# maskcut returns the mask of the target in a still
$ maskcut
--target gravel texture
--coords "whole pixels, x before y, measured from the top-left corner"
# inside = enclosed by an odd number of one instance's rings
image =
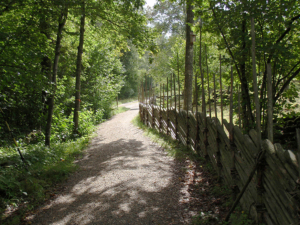
[[[83,158],[76,162],[80,168],[76,173],[72,174],[68,180],[63,184],[63,191],[45,205],[40,207],[35,215],[31,217],[32,224],[47,224],[55,225],[70,224],[74,225],[99,224],[187,224],[184,214],[186,210],[181,203],[184,199],[184,188],[181,179],[184,175],[181,164],[169,156],[157,145],[144,135],[142,130],[134,126],[131,121],[138,113],[138,102],[121,105],[131,109],[115,116],[111,119],[99,125],[96,136],[86,150]]]

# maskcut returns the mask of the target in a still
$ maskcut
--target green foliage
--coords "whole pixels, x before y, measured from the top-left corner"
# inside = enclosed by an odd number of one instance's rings
[[[1,26],[0,31],[0,74],[1,78],[0,89],[0,106],[4,112],[0,117],[0,146],[9,145],[9,135],[6,131],[4,121],[8,122],[14,131],[14,135],[22,137],[34,130],[43,130],[46,124],[48,99],[55,89],[56,90],[54,119],[55,123],[52,133],[56,135],[53,140],[64,140],[70,136],[71,128],[71,116],[74,105],[75,82],[74,71],[75,73],[79,31],[80,13],[78,7],[83,1],[46,1],[38,2],[31,0],[21,0],[23,1],[4,2],[0,11]],[[81,84],[81,107],[95,114],[99,123],[104,118],[108,118],[111,112],[111,104],[124,84],[124,70],[120,59],[123,52],[128,50],[128,43],[132,43],[137,46],[135,52],[143,52],[144,48],[153,49],[153,33],[146,25],[146,18],[142,12],[138,10],[143,2],[139,1],[123,1],[117,2],[107,1],[103,2],[86,0],[86,14],[85,41],[83,53]],[[68,5],[69,9],[68,19],[65,25],[61,45],[61,51],[57,75],[57,84],[51,83],[51,79],[57,29],[57,22],[60,15],[62,5]],[[138,74],[134,74],[128,83],[136,83],[131,87],[128,95],[136,94]],[[85,134],[86,127],[81,131]],[[42,96],[42,92],[48,94]]]
[[[58,109],[54,114],[53,129],[51,148],[43,146],[43,134],[41,131],[33,132],[28,136],[37,141],[40,137],[40,142],[33,144],[28,144],[27,139],[18,141],[22,153],[26,161],[26,167],[21,160],[15,148],[11,147],[0,147],[0,213],[2,214],[8,206],[13,206],[17,208],[25,202],[27,202],[26,206],[28,210],[49,197],[49,191],[53,186],[66,178],[71,172],[75,171],[77,167],[73,162],[77,157],[81,155],[82,150],[87,146],[96,124],[103,121],[103,111],[101,110],[94,113],[92,110],[87,110],[81,111],[79,115],[80,121],[79,132],[81,137],[72,136],[72,129],[73,129],[71,117],[65,117],[63,112]],[[120,107],[112,112],[114,115],[128,110],[128,108]],[[8,224],[12,224],[15,218],[8,218]]]
[[[72,162],[76,156],[87,143],[88,137],[95,129],[95,125],[114,114],[112,104],[124,84],[130,85],[128,96],[135,96],[140,72],[135,70],[135,65],[127,68],[121,60],[122,54],[130,49],[127,43],[132,43],[131,48],[135,58],[146,49],[154,51],[153,34],[147,26],[146,18],[140,8],[143,1],[98,1],[86,0],[86,15],[85,42],[82,57],[81,92],[80,105],[78,134],[73,134],[73,118],[75,86],[75,74],[79,29],[79,23],[81,14],[78,9],[82,1],[47,1],[22,0],[18,1],[4,1],[0,8],[0,18],[1,22],[0,33],[0,106],[4,113],[0,113],[0,207],[2,211],[9,205],[17,205],[26,202],[32,205],[48,197],[45,189],[65,178],[75,167]],[[56,83],[51,81],[57,31],[57,22],[60,15],[62,6],[67,6],[69,13],[62,37]],[[51,135],[51,148],[45,148],[42,144],[49,104],[49,97],[55,93]],[[24,156],[28,164],[26,170],[13,145],[12,139],[5,122],[9,124]],[[15,217],[15,221],[10,220],[9,224],[19,224],[19,218]]]
[[[140,80],[141,71],[140,64],[143,64],[143,59],[141,59],[137,51],[136,47],[129,43],[130,51],[128,51],[124,52],[121,58],[121,61],[124,67],[125,71],[123,75],[124,77],[124,81],[122,85],[123,85],[120,91],[119,98],[122,99],[132,98],[133,96],[137,96],[138,87]]]
[[[207,33],[217,41],[208,41],[209,48],[224,51],[227,53],[222,63],[227,65],[232,64],[234,69],[235,82],[249,88],[242,97],[243,113],[244,118],[247,118],[246,111],[252,111],[254,107],[251,103],[253,98],[252,93],[253,89],[252,84],[252,64],[251,49],[252,45],[251,30],[251,18],[254,18],[255,31],[256,69],[258,74],[259,96],[265,109],[267,98],[265,95],[266,85],[267,63],[271,63],[272,72],[274,104],[274,113],[276,114],[281,112],[286,100],[292,100],[296,94],[293,90],[284,88],[292,81],[299,78],[300,73],[298,52],[299,44],[298,32],[296,28],[300,18],[299,13],[298,1],[263,1],[259,0],[249,1],[233,1],[229,2],[216,0],[212,1],[204,1],[200,0],[195,2],[195,15],[201,19],[203,25],[202,30]],[[224,75],[223,83],[230,80]],[[291,49],[289,46],[295,46]],[[210,71],[212,67],[210,64]]]
[[[66,178],[68,174],[76,169],[76,165],[72,162],[81,152],[83,148],[87,146],[89,140],[89,136],[84,136],[74,141],[69,141],[62,143],[61,142],[53,143],[51,148],[46,147],[41,143],[21,147],[21,150],[28,165],[27,166],[28,170],[25,169],[16,151],[10,148],[0,148],[0,204],[1,213],[7,206],[12,204],[16,207],[23,202],[27,201],[29,205],[33,205],[47,198],[46,190],[54,184],[61,181]]]
[[[64,115],[64,113],[57,107],[53,115],[53,118],[51,134],[51,141],[64,141],[68,139],[72,134],[73,121],[72,120],[72,115],[68,116],[68,117]]]
[[[147,12],[149,18],[151,18],[150,23],[150,24],[156,28],[158,32],[163,34],[164,35],[170,34],[174,36],[177,35],[184,36],[185,28],[185,14],[184,16],[185,9],[185,5],[183,2],[177,1],[171,1],[168,0],[164,1],[158,1],[151,11],[149,8]],[[163,19],[161,19],[163,14]]]

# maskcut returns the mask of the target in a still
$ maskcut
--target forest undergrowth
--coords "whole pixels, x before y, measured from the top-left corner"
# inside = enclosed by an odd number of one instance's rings
[[[79,129],[79,134],[72,134],[73,124],[71,118],[54,118],[54,124],[51,139],[51,148],[44,145],[44,134],[40,131],[35,131],[28,135],[19,135],[16,141],[19,146],[7,145],[0,148],[0,212],[1,216],[0,221],[1,224],[26,224],[21,220],[41,203],[55,196],[59,189],[59,183],[66,179],[69,175],[77,169],[77,167],[74,161],[81,157],[83,151],[88,145],[90,139],[94,136],[94,132],[97,124],[114,115],[128,110],[128,108],[122,107],[116,107],[111,109],[107,118],[104,117],[104,113],[100,111],[94,114],[89,111],[82,111],[80,115],[81,125]],[[18,153],[18,147],[25,160],[23,162]],[[60,123],[55,123],[55,119],[59,119]]]

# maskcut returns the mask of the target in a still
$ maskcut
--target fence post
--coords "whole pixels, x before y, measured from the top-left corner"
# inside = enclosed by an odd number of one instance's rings
[[[172,89],[172,76],[171,74],[170,81],[170,100],[169,115],[170,118],[170,110],[172,113],[172,92],[173,94]],[[171,131],[172,129],[170,119],[169,120],[169,127]],[[172,137],[172,132],[170,132],[170,136]]]
[[[141,85],[139,85],[138,90],[138,102],[140,102],[140,91]]]
[[[189,112],[187,107],[186,114],[187,127],[186,138],[186,145],[188,146],[190,144],[189,135],[190,128],[189,123]]]
[[[147,106],[147,75],[145,78],[145,103]]]
[[[204,150],[203,155],[205,158],[209,155],[207,154],[208,140],[207,134],[208,130],[207,127],[206,110],[205,94],[204,83],[204,70],[202,67],[202,30],[202,26],[200,26],[200,45],[199,60],[199,64],[201,76],[202,90],[202,111],[204,123],[204,128],[203,133],[205,138],[204,139]]]
[[[297,154],[298,170],[298,177],[297,181],[298,189],[299,191],[300,183],[300,130],[298,127],[296,130],[297,147],[297,152],[296,156]],[[300,194],[298,191],[297,195],[298,199],[300,198]],[[300,207],[300,204],[298,200],[298,207]]]
[[[298,127],[296,130],[297,147],[297,152],[296,156],[297,154],[298,165],[298,169],[299,183],[300,181],[300,130]]]
[[[175,105],[175,137],[177,141],[178,139],[178,127],[177,129],[178,125],[177,110],[177,101],[176,94],[176,90],[175,83],[176,85],[175,73],[173,73],[174,85],[174,89]]]
[[[229,119],[230,124],[229,135],[230,143],[232,154],[232,165],[230,169],[230,173],[233,181],[233,185],[231,186],[233,193],[233,199],[235,200],[238,194],[239,190],[238,186],[236,184],[238,180],[238,174],[235,163],[236,161],[235,156],[236,150],[236,146],[234,142],[234,133],[233,114],[233,69],[231,65],[231,85],[230,104],[230,111],[229,115],[230,119]]]
[[[165,91],[164,87],[164,83],[163,86],[163,107],[164,109],[164,104],[165,96],[164,89]]]
[[[172,76],[171,74],[170,83],[170,93],[171,91],[170,100],[170,109],[172,109]]]
[[[146,118],[145,113],[145,105],[146,107],[145,102],[145,86],[143,83],[143,91],[142,89],[143,93],[143,122],[145,125],[146,119],[145,116]]]
[[[146,120],[146,126],[148,126],[149,120],[149,108],[148,110],[149,106],[148,108],[149,103],[149,99],[147,99],[147,86],[148,88],[147,83],[147,78],[146,80],[146,111],[147,115]],[[149,95],[150,84],[149,83],[148,94]]]
[[[152,128],[155,128],[155,122],[154,107],[154,103],[155,99],[154,101],[154,96],[153,83],[151,87],[152,91]]]
[[[273,144],[273,106],[272,89],[272,80],[271,65],[269,62],[267,65],[267,88],[268,106],[268,114],[267,112],[268,118],[267,122],[268,126],[267,130],[268,132],[268,138]]]
[[[199,126],[198,115],[199,117],[198,112],[198,94],[197,77],[197,73],[195,73],[195,96],[196,94],[195,99],[196,97],[195,105],[196,103],[195,107],[196,107],[195,111],[196,127],[196,135],[195,144],[194,148],[197,154],[198,153],[199,155]]]
[[[208,140],[208,129],[207,124],[206,107],[205,95],[204,80],[204,68],[201,74],[202,90],[202,111],[204,123],[204,127],[205,127],[203,131],[204,137],[204,150],[203,155],[206,159],[208,156],[208,151],[207,153],[209,143]]]
[[[221,53],[220,56],[220,90],[221,104],[221,122],[223,128],[223,101],[222,86],[222,77],[221,62]]]
[[[229,137],[231,142],[235,141],[234,140],[233,133],[234,132],[233,127],[233,69],[231,65],[231,87],[230,102],[230,107],[229,118],[230,116],[229,120],[231,127],[230,125]]]
[[[141,81],[140,88],[140,97],[139,101],[142,102],[143,101],[142,96],[142,90],[143,86]]]
[[[265,211],[265,207],[263,198],[263,194],[265,191],[264,187],[263,186],[263,177],[266,165],[266,161],[264,152],[263,151],[259,152],[262,154],[261,159],[258,163],[257,172],[257,183],[256,187],[257,193],[256,208],[258,224],[261,224],[263,221],[263,215]]]
[[[139,94],[140,95],[139,102],[139,110],[140,112],[139,113],[141,121],[143,121],[142,115],[143,113],[143,107],[140,106],[142,102],[142,82],[140,83]]]
[[[162,126],[162,106],[161,102],[162,98],[161,93],[161,83],[160,86],[160,105],[159,120],[159,132],[161,132]]]
[[[186,102],[186,123],[187,127],[186,138],[186,143],[187,147],[188,147],[190,143],[189,138],[189,129],[190,131],[189,122],[189,114],[187,100]]]
[[[163,86],[163,108],[166,108],[164,106],[165,96],[164,89],[165,91],[164,87],[164,83]]]
[[[211,107],[210,94],[210,90],[209,79],[209,75],[208,60],[208,56],[206,46],[205,44],[205,51],[206,59],[207,73],[207,77],[208,91],[208,95],[209,109],[209,113],[211,119]]]
[[[216,104],[217,100],[216,95],[216,85],[215,72],[213,75],[214,89],[214,106],[215,112],[216,124],[217,126],[217,118],[218,120],[217,113],[217,108]]]
[[[252,37],[252,61],[253,79],[253,85],[255,102],[256,114],[256,122],[257,140],[257,146],[259,152],[261,148],[261,120],[260,105],[258,95],[257,75],[256,70],[256,66],[255,47],[255,32],[254,19],[252,16],[251,21],[251,27],[252,33],[251,31]]]
[[[219,134],[217,130],[216,135],[216,147],[217,145],[216,153],[216,157],[218,172],[217,170],[218,176],[219,176],[218,181],[221,182],[221,173],[222,169],[221,158],[221,154],[219,146],[220,142]],[[214,100],[215,118],[215,126],[219,125],[218,124],[217,109],[216,103],[217,101],[216,94],[216,84],[215,73],[213,74],[214,90]]]
[[[241,97],[240,88],[238,85],[238,115],[239,127],[241,130],[241,106],[240,101],[241,103]]]
[[[168,76],[167,78],[167,135],[169,135],[169,99],[168,86],[169,82],[168,81]]]
[[[180,83],[179,74],[179,68],[178,70],[178,86],[179,98],[178,103],[179,103],[178,107],[179,106],[178,110],[179,110],[180,113]]]
[[[257,77],[256,70],[255,47],[255,34],[254,19],[252,16],[251,20],[252,46],[252,60],[253,78],[254,96],[255,100],[256,114],[256,120],[257,140],[257,144],[258,152],[261,152],[261,121],[260,106],[258,96]],[[257,176],[257,202],[256,209],[258,217],[258,223],[263,223],[263,215],[265,211],[265,207],[264,203],[263,194],[265,191],[263,185],[263,177],[266,165],[265,153],[262,156],[262,161],[260,161],[258,165]],[[273,113],[272,88],[271,67],[268,63],[267,67],[268,97],[270,104],[270,111],[268,111],[268,116],[270,116],[270,126],[272,126],[270,132],[270,137],[268,133],[269,140],[273,143]],[[269,107],[269,101],[268,103],[268,109]],[[268,123],[269,126],[269,120]],[[269,128],[268,131],[269,133]]]
[[[145,95],[144,91],[145,91],[144,83],[142,81],[142,102],[144,105],[145,101]]]

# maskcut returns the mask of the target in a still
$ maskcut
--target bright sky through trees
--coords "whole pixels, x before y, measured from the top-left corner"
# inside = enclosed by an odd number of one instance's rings
[[[148,6],[153,7],[156,2],[156,0],[146,0],[146,6]]]

